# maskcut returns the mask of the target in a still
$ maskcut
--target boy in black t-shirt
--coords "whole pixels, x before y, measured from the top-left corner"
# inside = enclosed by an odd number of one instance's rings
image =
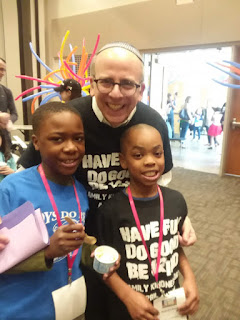
[[[191,314],[197,311],[199,300],[197,287],[194,275],[183,251],[179,246],[178,232],[182,230],[182,226],[187,214],[187,207],[183,196],[177,191],[164,187],[158,187],[158,181],[164,170],[165,163],[163,145],[160,133],[154,128],[145,124],[138,124],[125,131],[120,141],[121,147],[120,161],[123,169],[128,169],[130,176],[130,185],[124,190],[119,192],[99,208],[98,239],[99,244],[111,245],[121,254],[121,265],[117,272],[106,281],[114,293],[110,291],[106,298],[108,302],[108,320],[125,319],[158,319],[158,311],[153,306],[151,302],[165,293],[179,287],[178,278],[178,271],[182,273],[184,280],[182,285],[185,291],[186,299],[185,303],[179,307],[178,312],[184,315]]]

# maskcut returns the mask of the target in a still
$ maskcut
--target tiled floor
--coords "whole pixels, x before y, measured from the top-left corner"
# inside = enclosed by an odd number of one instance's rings
[[[191,170],[195,170],[210,173],[218,174],[220,166],[221,159],[222,143],[222,136],[218,137],[218,140],[220,143],[218,147],[213,146],[213,149],[209,150],[206,144],[208,143],[206,135],[201,135],[200,141],[198,138],[192,139],[192,136],[188,135],[185,144],[185,148],[182,148],[179,141],[171,141],[171,147],[173,159],[174,167],[180,167]]]

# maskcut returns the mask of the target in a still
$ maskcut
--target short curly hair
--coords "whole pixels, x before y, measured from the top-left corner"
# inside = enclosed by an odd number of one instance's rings
[[[36,109],[36,110],[33,115],[32,119],[32,123],[33,129],[34,134],[37,134],[41,125],[45,119],[45,118],[51,114],[65,112],[71,112],[77,115],[82,119],[80,113],[74,108],[67,103],[57,102],[58,101],[54,101],[45,104]]]

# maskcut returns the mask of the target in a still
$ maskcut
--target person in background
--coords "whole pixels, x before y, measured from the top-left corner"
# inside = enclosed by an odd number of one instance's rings
[[[185,100],[185,102],[179,114],[181,114],[182,109],[184,112],[184,117],[182,118],[180,118],[180,135],[182,146],[182,147],[186,147],[185,146],[186,135],[189,128],[190,122],[191,124],[193,120],[192,113],[191,100],[191,96],[187,96]]]
[[[7,142],[11,147],[11,137],[9,132],[12,128],[12,124],[18,119],[18,114],[16,108],[11,90],[0,84],[0,127],[3,128],[7,138]],[[0,81],[1,81],[6,72],[6,61],[2,58],[0,56]]]
[[[214,111],[214,113],[212,117],[212,123],[210,127],[209,126],[208,134],[210,137],[210,147],[209,145],[208,149],[213,149],[212,144],[212,140],[214,140],[215,147],[219,146],[219,143],[217,138],[222,132],[222,127],[221,123],[222,115],[221,108],[215,108]]]
[[[198,310],[199,296],[195,278],[187,259],[177,240],[178,234],[187,215],[187,206],[183,196],[180,192],[158,185],[158,181],[164,169],[164,156],[163,145],[160,133],[154,128],[145,124],[139,124],[130,128],[123,133],[120,143],[121,147],[120,161],[123,168],[128,169],[130,176],[130,185],[105,202],[99,209],[98,218],[98,230],[97,237],[99,245],[108,245],[116,249],[121,255],[121,263],[119,269],[106,282],[116,295],[110,293],[106,296],[108,308],[108,316],[105,320],[156,319],[161,319],[161,314],[158,318],[158,311],[153,307],[152,302],[163,294],[179,287],[178,274],[180,270],[183,275],[183,286],[187,300],[177,310],[183,315],[193,314]],[[158,255],[161,255],[160,266],[156,272],[156,260]],[[152,270],[157,273],[158,279],[152,274]],[[161,238],[161,218],[162,226],[163,237]],[[174,266],[169,267],[174,259]],[[162,250],[158,251],[158,244]],[[140,236],[140,227],[143,232]],[[160,289],[155,285],[157,283]]]
[[[62,84],[54,89],[55,91],[60,93],[62,101],[67,102],[74,99],[78,98],[82,96],[82,90],[81,86],[79,82],[73,79],[65,79]]]
[[[0,127],[0,182],[8,175],[14,173],[16,170],[16,164],[14,159],[11,153],[9,145],[7,141],[6,134],[4,130]]]
[[[167,108],[166,106],[167,110],[167,123],[169,123],[171,130],[170,138],[174,138],[174,112],[175,108],[174,101],[172,98],[172,94],[170,93],[168,93],[167,98]]]
[[[195,138],[196,132],[197,130],[198,136],[198,141],[200,140],[201,134],[201,130],[203,122],[202,119],[202,108],[200,107],[198,108],[197,108],[193,116],[194,118],[193,136],[193,141]]]
[[[175,106],[175,110],[177,107],[177,102],[178,96],[178,92],[175,92],[174,94],[173,101],[173,105]]]
[[[224,103],[221,109],[222,116],[220,121],[222,128],[222,132],[223,130],[225,117],[226,103]]]
[[[208,105],[203,110],[203,124],[202,128],[205,128],[207,133],[208,143],[207,142],[206,146],[210,146],[211,144],[211,139],[209,135],[208,134],[208,130],[212,122],[212,118],[214,111],[211,105],[208,102]]]

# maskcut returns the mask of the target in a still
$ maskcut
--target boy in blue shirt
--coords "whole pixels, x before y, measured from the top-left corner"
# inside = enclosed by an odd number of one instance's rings
[[[80,115],[74,108],[60,102],[51,102],[36,109],[32,120],[34,133],[32,138],[35,149],[40,151],[42,159],[41,164],[9,176],[4,179],[0,186],[0,216],[5,215],[27,201],[31,201],[35,209],[40,208],[50,236],[50,245],[43,251],[46,262],[50,267],[53,262],[52,270],[47,271],[12,274],[5,273],[0,275],[0,301],[1,319],[35,319],[54,320],[64,308],[68,314],[63,319],[73,319],[84,313],[86,301],[86,291],[85,282],[79,267],[81,255],[81,246],[85,236],[84,227],[85,219],[88,208],[88,199],[83,185],[72,177],[82,159],[85,151],[84,129]],[[71,298],[73,293],[74,283],[77,289],[77,303]],[[66,215],[71,218],[76,224],[68,224],[65,220]],[[1,236],[2,248],[8,243]],[[68,285],[69,276],[71,276],[72,286]],[[72,315],[70,310],[74,310]]]

